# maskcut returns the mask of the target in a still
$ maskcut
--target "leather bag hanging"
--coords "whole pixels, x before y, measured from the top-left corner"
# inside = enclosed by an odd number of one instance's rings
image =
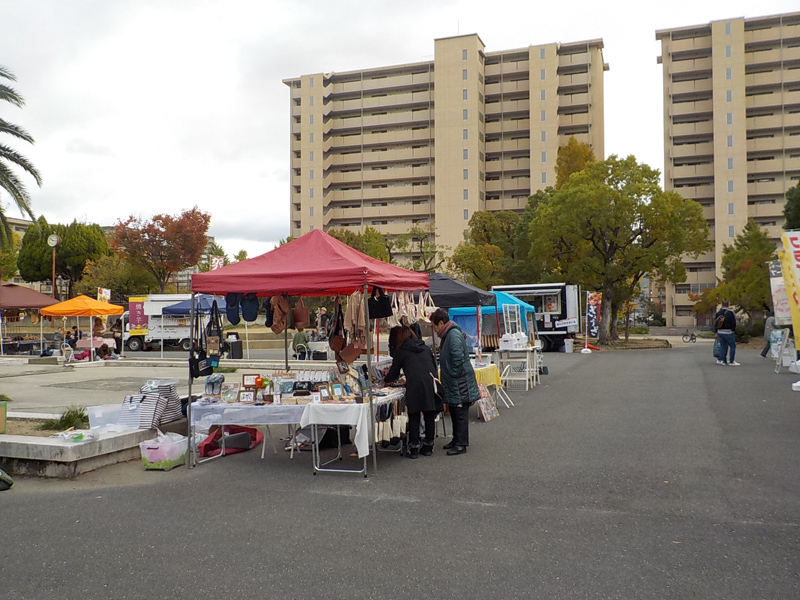
[[[273,296],[270,301],[270,303],[273,309],[273,321],[270,329],[277,335],[281,334],[286,329],[287,323],[287,317],[291,308],[285,297],[279,296]]]
[[[310,324],[310,313],[308,308],[304,306],[301,296],[292,311],[293,323],[295,328],[306,327]]]
[[[359,345],[355,340],[342,349],[339,353],[339,357],[343,360],[349,364],[351,364],[361,355],[361,350]]]
[[[331,320],[331,324],[329,338],[329,346],[335,353],[340,351],[346,346],[346,337],[344,329],[344,319],[342,311],[340,298],[337,296],[335,303],[333,316]]]
[[[212,304],[210,316],[206,329],[206,339],[205,348],[208,356],[219,355],[222,351],[222,327],[221,318],[216,299]]]
[[[193,327],[193,335],[194,341],[192,349],[189,352],[189,370],[191,378],[197,378],[213,374],[213,368],[207,358],[206,352],[203,347],[205,340],[205,331],[200,322],[200,315],[196,312]]]
[[[391,316],[393,314],[392,307],[391,298],[385,294],[380,287],[374,286],[370,297],[368,300],[368,310],[370,319],[377,319]]]

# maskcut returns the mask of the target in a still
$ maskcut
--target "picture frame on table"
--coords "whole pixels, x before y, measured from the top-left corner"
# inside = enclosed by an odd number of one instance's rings
[[[330,392],[334,399],[339,400],[344,396],[344,389],[342,383],[334,383],[329,387],[331,387]]]
[[[239,403],[255,403],[256,399],[256,389],[240,389],[239,394]]]
[[[318,384],[318,391],[320,395],[321,402],[326,402],[330,400],[331,396],[330,391],[327,385],[323,384]]]
[[[234,403],[239,401],[240,385],[239,383],[222,383],[221,388],[221,401],[229,403]]]
[[[248,373],[242,375],[242,381],[241,388],[251,388],[256,389],[256,378],[260,377],[260,374],[256,373]]]

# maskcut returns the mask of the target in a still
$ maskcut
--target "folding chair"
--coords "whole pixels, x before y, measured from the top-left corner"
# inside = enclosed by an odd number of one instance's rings
[[[507,388],[510,376],[511,365],[507,364],[504,369],[501,378],[502,385],[496,388],[496,395],[500,398],[507,408],[514,406],[514,404],[507,392],[506,388]]]
[[[66,343],[62,343],[60,347],[61,354],[64,358],[64,363],[69,363],[73,361],[74,355],[74,349],[70,345]]]

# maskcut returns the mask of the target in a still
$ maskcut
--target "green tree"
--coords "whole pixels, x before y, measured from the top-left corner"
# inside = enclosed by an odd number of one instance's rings
[[[523,212],[518,221],[514,235],[514,258],[508,265],[505,277],[505,284],[518,284],[557,281],[559,276],[544,271],[541,264],[530,260],[531,241],[530,234],[530,225],[540,206],[549,201],[556,191],[554,187],[549,187],[530,196]]]
[[[18,177],[11,165],[15,165],[32,176],[37,185],[41,187],[42,179],[38,171],[28,159],[5,144],[0,143],[0,189],[4,190],[9,194],[21,213],[28,215],[31,219],[35,220],[31,206],[31,199],[25,185]],[[15,77],[7,68],[0,66],[0,99],[20,108],[24,107],[24,98],[1,80],[16,81]],[[17,139],[33,144],[34,140],[31,135],[19,126],[0,118],[0,133],[5,133]],[[7,220],[4,204],[0,200],[0,248],[13,242],[12,231]]]
[[[783,212],[784,218],[785,216],[784,230],[793,230],[800,229],[800,181],[796,185],[788,190],[785,195],[786,201]]]
[[[725,298],[747,316],[751,320],[754,312],[771,308],[771,293],[769,279],[768,263],[776,259],[777,255],[774,242],[770,240],[767,233],[753,221],[748,221],[743,230],[735,237],[733,245],[724,245],[721,262],[722,278],[715,288],[707,289],[699,298],[693,310],[698,313],[714,310]]]
[[[97,287],[111,289],[111,301],[115,303],[121,303],[126,301],[128,296],[149,294],[159,291],[159,285],[152,274],[132,264],[124,258],[115,254],[109,254],[87,262],[81,280],[75,284],[75,293],[88,295],[94,297]]]
[[[327,232],[328,234],[358,251],[362,253],[382,261],[388,262],[389,258],[389,253],[386,238],[375,228],[368,226],[362,232],[354,231],[348,228],[334,228]]]
[[[435,243],[435,229],[432,224],[426,225],[415,224],[404,234],[397,236],[393,243],[393,253],[398,254],[403,254],[409,257],[405,262],[406,267],[416,271],[429,273],[439,271],[446,260],[448,248]]]
[[[17,264],[18,253],[21,246],[21,237],[16,232],[12,232],[12,242],[4,246],[0,245],[0,279],[8,281],[15,277],[18,271]]]
[[[685,270],[680,258],[684,255],[697,256],[709,248],[708,227],[699,204],[683,198],[675,192],[664,192],[659,186],[659,171],[637,162],[633,156],[623,159],[611,155],[606,161],[588,163],[582,171],[573,174],[559,190],[543,198],[536,208],[529,226],[530,259],[549,273],[557,273],[560,279],[581,284],[587,289],[597,289],[604,293],[605,298],[620,303],[626,300],[645,274],[655,273],[669,281],[682,281],[685,277]],[[608,344],[611,338],[611,302],[605,301],[602,306],[600,344]]]
[[[68,225],[59,224],[49,225],[43,216],[36,221],[37,226],[28,228],[23,238],[17,261],[20,276],[27,281],[52,281],[52,248],[47,245],[47,237],[53,232],[62,239],[55,251],[56,266],[56,278],[60,277],[68,282],[69,287],[68,296],[73,297],[73,285],[81,279],[85,267],[88,261],[97,259],[109,253],[109,245],[102,228],[97,224],[87,224],[74,221]]]
[[[165,293],[168,279],[175,273],[199,263],[206,246],[206,236],[210,222],[210,214],[200,211],[196,206],[176,216],[161,214],[155,215],[149,222],[133,216],[116,224],[112,246],[115,252],[121,255],[133,264],[139,266],[153,275],[158,282],[161,293]]]
[[[467,242],[462,242],[456,248],[452,255],[448,260],[448,265],[451,271],[456,273],[471,285],[487,290],[496,285],[500,285],[505,282],[502,276],[505,271],[504,262],[505,256],[500,248],[491,244],[475,244]]]
[[[588,163],[596,161],[592,148],[587,144],[579,141],[571,135],[566,146],[562,146],[558,149],[555,169],[556,173],[556,181],[555,188],[560,189],[573,173],[581,172]]]
[[[233,257],[234,262],[241,262],[248,259],[248,254],[246,250],[243,249],[236,253]]]

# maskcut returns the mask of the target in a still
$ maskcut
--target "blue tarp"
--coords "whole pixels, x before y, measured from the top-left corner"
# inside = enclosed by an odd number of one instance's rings
[[[488,315],[492,315],[491,321],[494,322],[496,319],[495,315],[498,310],[502,312],[502,306],[507,305],[519,305],[522,325],[526,333],[528,333],[528,323],[527,314],[533,315],[532,320],[535,324],[535,308],[531,305],[509,294],[499,291],[491,292],[496,295],[497,302],[497,306],[481,306],[481,313],[484,318]],[[464,332],[467,336],[467,343],[473,346],[477,345],[477,336],[476,307],[460,307],[458,308],[452,308],[448,310],[450,317]]]
[[[206,294],[198,294],[195,299],[196,305],[195,309],[198,313],[206,315],[210,313],[214,299],[216,298],[219,311],[224,315],[226,308],[226,303],[224,298]],[[167,315],[178,315],[183,316],[191,314],[191,299],[188,299],[162,309],[162,314]]]

